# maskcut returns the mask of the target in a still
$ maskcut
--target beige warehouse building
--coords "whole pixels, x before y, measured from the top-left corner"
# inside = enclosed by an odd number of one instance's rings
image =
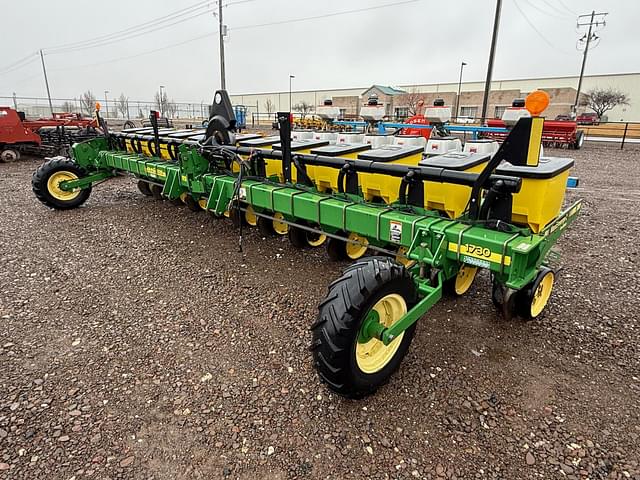
[[[404,117],[408,115],[407,92],[421,92],[426,103],[430,103],[435,98],[443,98],[448,105],[456,107],[458,83],[400,85],[393,87],[375,85],[368,87],[341,89],[293,91],[290,99],[293,105],[304,102],[314,106],[321,105],[325,99],[331,99],[346,117],[359,114],[359,109],[371,93],[376,93],[387,110],[387,115]],[[553,118],[557,115],[569,113],[574,102],[578,80],[578,76],[506,80],[496,80],[492,82],[487,115],[491,117],[499,117],[514,98],[522,97],[536,89],[543,89],[551,95],[551,105],[545,113],[546,118]],[[608,121],[640,121],[640,73],[623,73],[621,74],[593,75],[585,76],[583,80],[582,92],[595,88],[614,88],[623,91],[630,99],[630,104],[616,107],[607,113]],[[231,95],[232,103],[246,105],[252,113],[265,113],[289,110],[289,91]],[[460,116],[476,117],[481,115],[484,82],[462,82],[459,111]],[[578,112],[584,111],[586,107],[578,107]]]

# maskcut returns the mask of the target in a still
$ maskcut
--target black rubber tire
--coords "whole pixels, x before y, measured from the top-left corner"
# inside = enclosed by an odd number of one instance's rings
[[[162,192],[163,188],[161,186],[153,184],[150,184],[150,191],[154,199],[158,200],[162,200],[163,199]]]
[[[346,248],[346,242],[342,240],[335,238],[331,237],[326,240],[326,248],[327,254],[332,261],[339,261],[347,259]]]
[[[387,257],[374,256],[359,261],[345,269],[342,276],[330,285],[328,294],[319,307],[318,319],[311,328],[314,365],[322,381],[326,383],[331,390],[344,397],[357,399],[371,394],[387,382],[392,374],[399,366],[409,347],[415,332],[416,323],[406,330],[396,353],[380,371],[370,374],[364,373],[358,368],[355,357],[356,342],[362,322],[376,302],[386,295],[397,293],[403,297],[409,310],[418,300],[415,285],[409,274],[402,265]]]
[[[584,142],[584,131],[580,130],[579,129],[576,133],[576,141],[571,145],[572,149],[577,150],[579,150],[582,146]]]
[[[57,172],[64,171],[70,172],[81,178],[87,175],[84,169],[71,160],[64,158],[54,158],[41,165],[32,176],[32,189],[37,199],[47,206],[59,210],[64,210],[76,208],[83,204],[89,197],[91,193],[91,186],[81,190],[77,196],[70,200],[61,200],[54,197],[48,190],[48,181],[51,176]]]
[[[531,320],[539,317],[544,312],[544,308],[542,311],[537,317],[533,317],[531,313],[531,305],[533,301],[533,296],[544,276],[550,272],[553,273],[551,269],[547,267],[542,267],[538,272],[535,279],[521,290],[515,294],[515,311],[523,320]]]
[[[509,295],[505,304],[504,297],[507,288],[500,284],[494,279],[492,282],[492,303],[501,314],[505,320],[509,321],[518,315],[518,311],[517,306],[519,297],[521,292],[514,292]]]
[[[298,249],[302,249],[308,247],[307,236],[307,232],[300,228],[294,226],[290,226],[288,232],[288,237],[291,244]]]
[[[236,228],[240,226],[240,224],[247,225],[245,220],[244,217],[244,211],[240,210],[234,206],[233,205],[230,211],[229,209],[229,219],[230,219],[232,223]]]
[[[139,190],[143,195],[148,196],[152,196],[152,194],[149,183],[143,180],[139,180],[137,183],[137,186]]]
[[[170,199],[171,204],[175,206],[181,207],[185,205],[179,197],[176,198],[172,199]]]
[[[135,128],[136,126],[134,122],[130,120],[128,120],[124,122],[123,127],[124,129]]]
[[[0,163],[10,163],[19,160],[21,157],[20,151],[14,148],[0,148]]]
[[[257,223],[257,227],[259,232],[262,237],[269,237],[275,234],[273,227],[273,223],[271,219],[263,217],[258,217]]]
[[[191,195],[187,194],[184,200],[184,204],[192,211],[197,212],[201,211],[201,208],[199,204]]]

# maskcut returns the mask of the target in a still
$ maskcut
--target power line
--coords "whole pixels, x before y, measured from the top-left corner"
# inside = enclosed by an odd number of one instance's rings
[[[554,10],[560,14],[561,15],[567,18],[572,18],[576,15],[569,15],[565,12],[564,11],[559,9],[552,3],[547,0],[540,0],[547,5],[553,10]]]
[[[565,14],[561,17],[554,13],[549,12],[549,11],[542,8],[533,3],[533,1],[529,0],[523,0],[531,7],[532,7],[542,13],[551,17],[558,19],[566,20],[566,19],[570,18],[569,16]]]
[[[578,15],[577,12],[574,11],[568,7],[567,6],[562,0],[556,0],[567,12],[571,13],[574,17]]]
[[[349,14],[385,8],[395,6],[419,2],[423,0],[405,0],[397,2],[381,5],[337,12],[293,19],[258,24],[244,25],[232,28],[232,30],[239,30],[269,26],[300,22],[324,18],[332,17]]]
[[[64,67],[51,69],[49,70],[55,71],[70,70],[91,67],[137,58],[142,56],[166,50],[174,47],[179,46],[208,37],[214,36],[218,32],[212,32],[190,38],[186,40],[166,45],[161,47],[131,55],[94,63],[81,65],[76,65],[69,67]]]
[[[119,30],[114,32],[83,40],[55,46],[47,48],[48,51],[60,50],[64,50],[88,44],[96,43],[111,39],[120,35],[126,35],[152,27],[158,24],[167,22],[201,9],[209,4],[209,0],[201,1],[188,7],[183,8],[157,18]]]
[[[533,22],[531,22],[519,5],[517,1],[518,0],[514,0],[513,3],[516,7],[522,16],[529,25],[538,35],[542,40],[555,50],[566,55],[572,55],[571,53],[564,51],[560,49],[546,38],[537,28]]]
[[[204,11],[168,24],[161,24],[149,30],[138,32],[132,32],[132,34],[123,36],[98,43],[75,47],[62,50],[58,50],[54,51],[48,50],[47,53],[52,54],[68,53],[87,49],[100,47],[126,40],[139,37],[174,25],[182,23],[209,13],[213,12],[212,8]]]
[[[0,69],[0,73],[4,74],[9,72],[15,70],[19,69],[37,60],[36,56],[38,52],[32,52],[32,53]]]

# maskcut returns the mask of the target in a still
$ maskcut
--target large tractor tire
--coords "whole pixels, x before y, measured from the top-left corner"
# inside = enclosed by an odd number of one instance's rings
[[[32,188],[35,195],[43,204],[52,208],[61,210],[72,209],[82,205],[89,197],[91,193],[91,186],[81,189],[77,189],[70,191],[62,190],[59,185],[63,181],[79,179],[86,176],[86,172],[74,162],[65,158],[55,158],[46,162],[37,169],[32,178]]]
[[[409,347],[415,332],[415,323],[387,345],[368,334],[372,320],[387,327],[403,316],[418,301],[415,285],[406,269],[389,257],[374,256],[357,262],[346,269],[341,277],[332,283],[327,296],[320,306],[318,318],[312,327],[312,348],[315,367],[321,379],[333,391],[347,398],[361,398],[374,392],[385,383],[399,366]]]

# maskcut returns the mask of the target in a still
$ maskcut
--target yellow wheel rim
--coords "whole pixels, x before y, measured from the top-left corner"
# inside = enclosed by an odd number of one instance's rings
[[[389,345],[384,345],[383,341],[373,338],[365,343],[356,343],[355,353],[357,366],[363,373],[372,374],[382,370],[392,359],[395,355],[401,344],[404,332],[394,339]],[[407,312],[407,306],[404,298],[397,294],[389,294],[382,298],[373,306],[372,310],[375,310],[379,316],[379,322],[386,327],[390,326]]]
[[[531,301],[530,312],[533,318],[537,317],[543,310],[547,304],[553,288],[554,280],[554,272],[548,271],[540,281],[534,293]]]
[[[458,271],[455,281],[455,285],[454,287],[456,295],[463,295],[469,290],[472,285],[476,275],[478,271],[478,267],[465,264],[463,264]]]
[[[80,193],[81,189],[75,189],[71,191],[62,190],[59,185],[65,181],[74,180],[79,179],[77,175],[68,171],[57,171],[50,176],[47,182],[47,189],[51,196],[58,200],[65,201],[69,201],[75,199]]]
[[[409,268],[415,264],[416,262],[406,257],[407,251],[408,253],[408,248],[403,246],[398,248],[397,253],[395,259],[397,262],[403,265],[407,268]]]
[[[202,199],[202,198],[198,200],[199,207],[200,206],[203,210],[207,210],[207,203],[208,203],[207,199]]]
[[[313,232],[307,232],[306,236],[308,245],[312,247],[318,247],[324,244],[328,237],[324,234],[320,234]]]
[[[277,212],[272,216],[274,217],[273,224],[274,231],[279,235],[286,235],[289,229],[289,225],[287,223],[280,221],[284,219],[284,217],[281,213]]]
[[[179,198],[180,198],[181,201],[186,204],[186,201],[188,197],[188,193],[184,192],[186,193],[181,193]]]
[[[255,212],[251,206],[247,206],[245,213],[245,219],[248,225],[252,226],[256,226],[257,224],[257,216]]]
[[[355,260],[360,258],[367,252],[369,241],[364,237],[362,237],[355,233],[350,233],[347,239],[352,241],[346,243],[346,253],[349,258]],[[351,243],[356,242],[358,243]]]

